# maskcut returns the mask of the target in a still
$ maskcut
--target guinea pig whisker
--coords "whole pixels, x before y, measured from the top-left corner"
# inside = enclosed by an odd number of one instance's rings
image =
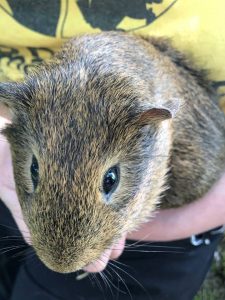
[[[118,272],[113,269],[113,267],[108,265],[108,268],[114,272],[120,281],[122,281],[122,282],[125,287],[125,288],[130,296],[131,299],[133,299],[132,294],[131,294],[129,289],[126,283],[125,284],[125,280],[118,274]],[[118,288],[118,291],[124,294],[126,294],[126,292],[121,290],[121,289]]]
[[[97,274],[93,273],[91,274],[96,275],[94,277],[98,286],[104,297],[105,299],[105,295],[104,290],[99,279],[97,278]],[[96,262],[95,261],[91,262],[93,263],[96,268]],[[106,263],[104,262],[103,262],[104,264]],[[100,273],[99,271],[98,275]],[[112,295],[113,297],[113,294]]]
[[[14,250],[20,249],[28,246],[24,245],[19,245],[17,246],[10,246],[2,248],[0,248],[0,254],[5,254]]]
[[[152,243],[157,243],[154,241],[145,241],[146,238],[150,238],[151,236],[151,231],[149,231],[143,238],[133,242],[133,243],[126,245],[128,244],[125,244],[125,248],[133,247],[134,246],[138,245],[142,246],[140,243],[142,242],[143,244],[143,246],[154,244]],[[178,246],[174,246],[158,245],[160,246],[156,245],[151,245],[155,247],[160,247],[162,248],[167,247],[165,248],[170,247],[171,247],[178,249],[186,249],[183,247]]]
[[[0,226],[10,229],[19,231],[20,233],[20,230],[16,227],[10,226],[3,224],[0,223]]]
[[[127,272],[118,266],[113,264],[112,262],[107,263],[113,266],[124,273],[128,276],[135,282],[139,285],[139,286],[148,296],[149,298],[150,296],[148,292],[144,287],[137,279]]]
[[[95,287],[97,284],[98,288],[99,286],[96,282],[96,274],[94,273],[89,273],[89,276],[88,276],[91,280],[92,285]]]
[[[88,276],[87,279],[88,277],[90,281],[92,286],[94,286],[94,281],[93,283],[94,278],[93,280],[93,274],[92,273],[88,273]],[[79,274],[78,275],[79,277]],[[77,279],[77,276],[76,277]]]
[[[112,262],[120,264],[120,265],[125,267],[128,268],[132,269],[132,267],[121,262],[116,259],[110,259],[111,262],[112,260]]]
[[[18,231],[20,234],[22,232],[24,234],[28,234],[29,236],[29,232],[18,229],[15,225],[15,227],[11,226],[10,226],[3,224],[0,223],[0,226],[10,229]]]
[[[152,245],[147,243],[145,244],[138,244],[134,246],[129,246],[129,245],[124,248],[127,249],[135,249],[141,247],[155,248],[170,249],[175,249],[173,250],[177,249],[177,250],[181,249],[185,249],[185,247],[172,246],[160,245]]]
[[[4,236],[0,238],[0,243],[10,242],[14,241],[15,242],[19,242],[20,244],[22,243],[23,245],[27,245],[23,236]],[[31,244],[31,240],[27,237],[25,235],[26,240]]]
[[[35,256],[35,251],[31,248],[25,250],[27,251],[25,256],[20,259],[20,262],[23,262],[28,259],[30,260],[34,258]]]
[[[116,259],[110,259],[111,262],[119,263],[118,264],[127,268],[133,269],[132,268],[132,267],[119,261]],[[119,250],[121,249],[117,249],[113,248],[112,250]],[[106,254],[102,253],[102,257],[103,256]],[[112,248],[109,248],[105,250],[109,250]],[[108,256],[107,257],[108,259]]]
[[[114,278],[113,274],[109,273],[111,272],[109,271],[105,268],[104,270],[99,273],[107,272],[107,273],[112,280]],[[107,264],[106,267],[108,266]]]
[[[13,255],[12,254],[12,258],[16,258],[22,256],[24,257],[20,258],[25,260],[28,252],[28,248],[26,247],[25,249],[18,252]]]
[[[107,275],[102,272],[97,273],[100,275],[106,287],[107,290],[107,286],[109,288],[110,292],[114,299],[114,295],[111,287],[110,284],[113,286],[114,286],[113,284],[107,276]]]
[[[114,277],[110,272],[110,271],[106,269],[101,273],[106,272],[108,273],[106,274],[109,274],[112,279],[111,281],[108,277],[108,279],[111,284],[117,291],[122,293],[125,294],[126,294],[126,292],[122,290],[117,286],[112,282],[114,281],[112,281]],[[114,270],[108,265],[107,267],[111,269],[113,272]]]
[[[104,274],[102,273],[104,272],[99,272],[99,274],[101,277],[104,283],[106,288],[111,286],[109,284],[108,281],[107,276]]]
[[[102,293],[105,299],[105,294],[100,282],[98,278],[97,279],[97,274],[93,273],[92,272],[93,276],[93,277],[98,287]]]
[[[139,244],[141,245],[133,246],[132,247],[126,246],[124,247],[124,251],[127,250],[125,251],[129,250],[133,250],[133,251],[137,249],[138,252],[138,249],[137,248],[145,247],[146,248],[160,249],[177,250],[183,250],[181,249],[185,250],[185,248],[183,247],[168,246],[162,245],[163,246],[159,245],[153,245],[143,244]],[[113,250],[118,251],[116,250],[121,250],[121,248],[109,248],[108,251],[109,249]]]
[[[2,251],[9,249],[15,249],[25,247],[25,245],[14,245],[12,246],[8,246],[1,248],[0,249],[0,250],[4,250]]]
[[[27,246],[27,245],[24,241],[24,239],[20,238],[4,238],[0,239],[0,249],[2,244],[3,245],[7,243],[11,243],[14,242],[15,244],[15,246],[20,245]]]
[[[126,249],[123,251],[130,252],[145,253],[167,253],[182,254],[186,252],[183,251],[173,251],[157,250],[137,250],[129,249],[131,250],[127,249],[126,251]]]
[[[104,274],[107,284],[108,288],[109,287],[111,294],[113,297],[114,299],[114,295],[111,287],[110,284],[118,291],[121,291],[117,289],[119,288],[115,286],[115,285],[105,273]],[[112,278],[114,277],[110,274],[110,272],[105,269],[105,270],[103,270],[103,271],[98,273],[102,278],[102,276],[104,271],[105,271],[106,272],[110,275],[111,279]],[[104,265],[105,265],[105,261],[100,258],[96,261],[98,261]],[[122,290],[121,292],[123,292]]]
[[[0,241],[3,241],[8,240],[6,241],[11,240],[22,240],[23,241],[24,240],[22,236],[12,236],[8,235],[10,236],[4,236],[0,238]]]
[[[151,237],[151,230],[143,237],[141,238],[143,239],[140,239],[129,245],[126,245],[125,243],[125,247],[128,247],[136,245],[140,243],[141,242],[142,242],[146,243],[144,242],[153,243],[153,241],[145,241],[145,239]]]

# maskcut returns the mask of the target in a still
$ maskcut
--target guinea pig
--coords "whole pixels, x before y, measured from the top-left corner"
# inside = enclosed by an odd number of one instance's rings
[[[47,267],[55,271],[65,273],[76,271],[96,260],[113,243],[119,240],[124,233],[135,229],[152,215],[156,207],[176,207],[195,200],[204,194],[220,176],[225,166],[225,116],[219,108],[215,93],[202,72],[194,69],[192,63],[170,45],[166,39],[134,36],[125,33],[108,32],[77,37],[69,40],[53,58],[42,64],[26,77],[24,82],[0,83],[0,103],[10,110],[13,121],[2,131],[10,143],[16,189],[26,223],[29,229],[33,246],[37,254]]]

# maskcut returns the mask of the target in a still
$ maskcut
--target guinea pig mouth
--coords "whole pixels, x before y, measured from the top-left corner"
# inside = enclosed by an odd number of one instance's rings
[[[87,272],[100,272],[104,270],[110,258],[110,254],[109,250],[105,250],[98,258],[84,262],[80,260],[74,261],[72,261],[69,263],[65,261],[63,262],[58,262],[40,257],[39,257],[46,267],[57,273],[72,273],[78,271],[83,270]]]
[[[53,255],[49,255],[47,256],[42,253],[37,253],[38,256],[45,266],[51,270],[58,273],[71,273],[82,270],[82,269],[88,272],[100,272],[104,269],[108,262],[109,258],[110,255],[106,253],[106,251],[103,252],[103,253],[96,257],[96,255],[93,250],[91,251],[83,252],[82,255],[77,256],[76,253],[74,256],[66,257],[61,256],[60,258]]]
[[[122,234],[119,239],[115,240],[109,244],[109,246],[102,249],[99,246],[98,248],[91,246],[83,248],[84,247],[74,247],[70,250],[68,247],[60,249],[56,247],[52,247],[47,250],[42,248],[36,247],[36,252],[41,260],[47,267],[53,271],[60,273],[70,273],[82,270],[94,273],[103,271],[107,265],[112,255],[112,258],[116,258],[120,256],[123,251],[125,246],[126,234]]]
[[[110,258],[111,250],[112,249],[108,249],[104,251],[100,254],[100,255],[96,257],[96,253],[94,256],[92,250],[92,255],[87,255],[84,259],[84,253],[79,257],[70,257],[70,259],[61,257],[61,259],[57,259],[52,256],[54,255],[47,257],[38,253],[37,254],[42,262],[44,263],[46,267],[55,272],[60,273],[71,273],[82,270],[93,273],[100,272],[104,270]]]
[[[108,249],[104,251],[99,258],[86,265],[87,266],[83,267],[83,270],[87,272],[100,272],[104,270],[110,258],[111,250],[112,249]]]
[[[75,262],[75,263],[68,264],[64,263],[56,263],[50,262],[44,259],[41,259],[43,263],[44,263],[46,267],[55,272],[60,273],[66,274],[71,273],[78,271],[82,269],[83,265],[82,263],[80,264]]]

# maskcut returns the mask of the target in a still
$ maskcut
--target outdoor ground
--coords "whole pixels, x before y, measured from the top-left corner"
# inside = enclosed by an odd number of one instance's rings
[[[214,261],[211,270],[208,275],[206,280],[201,290],[196,297],[195,300],[225,300],[225,237],[220,247],[217,252],[216,252]]]

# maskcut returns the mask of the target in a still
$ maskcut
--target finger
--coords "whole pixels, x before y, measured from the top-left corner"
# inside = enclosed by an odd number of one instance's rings
[[[12,161],[9,143],[7,141],[3,136],[3,139],[1,133],[0,135],[0,171],[1,169],[0,178],[0,186],[8,186],[9,188],[13,188],[15,189],[13,174]]]
[[[120,241],[112,246],[112,251],[110,257],[110,259],[117,259],[122,253],[124,249],[125,245],[126,236],[125,235],[119,240]]]
[[[98,259],[90,264],[84,267],[83,270],[88,272],[93,273],[100,272],[104,270],[109,260],[111,252],[112,251],[111,248],[103,252],[99,259]]]
[[[31,244],[31,239],[29,230],[26,224],[25,224],[22,212],[21,207],[18,200],[15,190],[4,188],[1,189],[0,198],[4,200],[3,201],[10,211],[23,237],[28,244]],[[10,201],[7,201],[3,199],[10,199]]]

